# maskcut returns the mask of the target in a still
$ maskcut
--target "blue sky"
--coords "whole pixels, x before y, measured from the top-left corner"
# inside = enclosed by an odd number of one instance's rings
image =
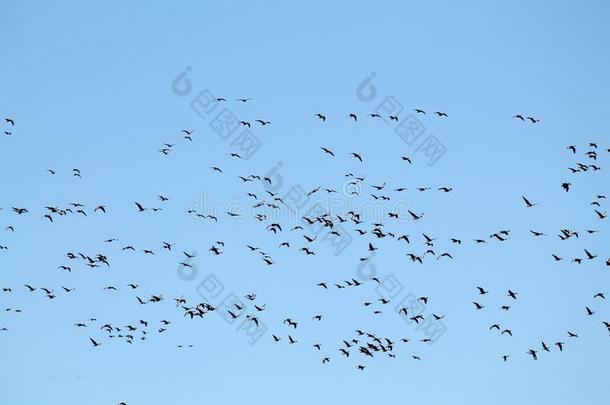
[[[0,12],[0,115],[14,119],[15,127],[3,122],[0,140],[0,246],[0,286],[13,288],[0,297],[0,323],[0,388],[6,404],[222,403],[364,403],[398,401],[420,403],[603,403],[608,394],[608,334],[601,322],[610,319],[609,303],[592,296],[608,285],[608,222],[597,218],[590,203],[608,191],[607,116],[610,62],[607,44],[610,6],[604,2],[535,1],[489,2],[416,1],[198,2],[48,2],[5,1]],[[345,224],[354,240],[338,255],[328,240],[309,244],[291,227],[301,222],[284,207],[276,215],[284,230],[275,235],[252,217],[250,192],[271,203],[263,182],[243,183],[237,176],[272,176],[272,189],[283,196],[296,185],[307,191],[319,186],[338,190],[330,203],[322,191],[313,195],[336,213],[371,210],[382,214],[365,220],[384,222],[386,231],[411,235],[411,244],[353,234],[354,224]],[[233,294],[253,308],[243,295],[254,292],[267,309],[258,315],[269,330],[255,341],[214,312],[195,320],[186,319],[171,298],[186,297],[191,305],[202,301],[201,284],[214,279],[224,287],[213,304]],[[402,104],[401,122],[418,107],[429,113],[416,116],[426,131],[420,140],[433,134],[446,152],[432,166],[423,152],[399,138],[393,125],[367,117],[389,95]],[[424,315],[443,314],[446,330],[431,346],[417,341],[426,335],[393,312],[396,303],[408,296],[430,296]],[[227,156],[240,150],[234,134],[224,140],[210,125],[220,108],[253,123],[251,131],[261,145],[247,160]],[[356,329],[411,343],[395,343],[395,359],[380,355],[367,360],[354,349],[348,360],[340,355],[341,340],[354,338]],[[379,248],[372,260],[379,278],[403,287],[382,291],[371,279],[358,287],[322,290],[317,282],[340,283],[360,276],[359,258],[366,255],[369,241]],[[108,337],[99,327],[106,322],[121,327],[149,320],[149,339],[128,344]],[[424,251],[422,232],[435,237],[435,252],[450,252],[455,260],[426,258],[422,265],[412,263],[405,253]],[[202,118],[190,105],[203,90],[229,101]],[[571,174],[567,167],[591,161],[583,155],[589,142],[599,142],[599,171]],[[92,269],[64,257],[67,252],[107,255],[112,266]],[[45,206],[65,207],[72,202],[83,203],[88,216],[72,215],[44,220]],[[537,362],[525,353],[542,342],[566,341],[565,351],[541,354]],[[196,275],[187,281],[179,266],[183,251],[195,253]],[[344,195],[347,172],[366,177],[357,196]],[[392,301],[377,315],[361,304],[392,293]],[[373,72],[374,101],[362,101],[357,88]],[[189,93],[176,96],[171,84],[188,67]],[[384,183],[390,203],[371,201],[372,185]],[[577,266],[569,262],[586,248],[600,257]],[[49,301],[40,290],[29,294],[22,284],[55,289],[57,297]],[[269,252],[276,263],[267,267],[246,243]],[[580,231],[580,237],[561,242],[556,235],[562,227]],[[187,210],[218,215],[218,222],[194,220]],[[163,293],[162,303],[137,306],[136,296],[146,298]],[[489,234],[510,228],[508,242],[489,241]],[[513,330],[513,338],[488,330],[493,322]],[[519,112],[542,120],[534,125],[510,118]],[[208,250],[217,240],[224,241],[223,255],[213,256]],[[138,214],[133,201],[164,210]],[[286,317],[300,321],[297,331],[281,323]],[[164,143],[176,144],[167,157],[158,152]],[[520,196],[524,195],[540,205],[527,210]],[[192,143],[182,138],[181,129],[194,129]],[[172,320],[165,333],[156,333],[162,319]],[[414,223],[404,208],[426,215]],[[162,240],[176,244],[172,253],[161,250]],[[306,245],[317,252],[307,257],[297,249]],[[388,220],[386,213],[400,210],[400,221]],[[26,207],[30,213],[17,216],[10,207]],[[242,219],[227,218],[226,210],[241,212]],[[548,236],[534,239],[528,230],[544,231]],[[94,206],[104,204],[108,214],[93,213]],[[471,301],[482,302],[487,308],[475,312]],[[506,296],[508,288],[519,293],[516,302]],[[334,150],[334,159],[321,152],[321,146]],[[448,118],[433,117],[432,111],[447,111]],[[349,155],[352,151],[363,154],[362,164]],[[484,286],[490,293],[479,297],[476,286]],[[560,188],[562,182],[572,182],[569,194]],[[133,245],[138,252],[121,252],[124,245]],[[356,124],[345,116],[352,112],[360,116]],[[324,124],[314,117],[317,112],[328,116]],[[462,239],[461,247],[450,244],[450,237]],[[567,330],[578,332],[579,339],[567,338]],[[575,156],[565,148],[572,144],[579,148]],[[133,281],[140,285],[134,292],[125,286]],[[399,156],[410,156],[414,164],[403,163]],[[442,186],[453,187],[449,194],[436,190]],[[89,336],[103,343],[93,349]],[[159,193],[171,199],[164,203],[157,200]],[[565,258],[555,264],[551,252]],[[69,274],[56,268],[71,264]],[[255,119],[272,121],[262,128]],[[290,239],[291,249],[277,248]],[[597,312],[586,317],[585,305]],[[287,344],[290,333],[299,343]],[[322,323],[310,318],[323,313]]]

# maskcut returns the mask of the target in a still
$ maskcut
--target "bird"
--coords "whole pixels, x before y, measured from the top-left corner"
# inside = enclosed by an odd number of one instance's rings
[[[598,256],[591,253],[586,249],[584,249],[584,251],[587,257],[587,259],[592,260],[596,258]]]
[[[532,349],[530,349],[527,353],[531,355],[534,360],[535,360],[539,359],[537,357],[537,351],[536,351]]]
[[[416,214],[410,210],[408,210],[408,212],[411,216],[414,221],[416,221],[422,218],[424,214]]]
[[[526,197],[522,196],[522,200],[523,199],[525,203],[527,208],[530,208],[536,206],[534,205],[538,205],[535,203],[531,203]]]
[[[329,149],[324,147],[320,147],[320,149],[322,149],[325,153],[330,155],[334,157],[335,156],[333,152]]]
[[[474,305],[477,310],[483,309],[484,307],[484,305],[482,305],[476,302],[473,302]]]

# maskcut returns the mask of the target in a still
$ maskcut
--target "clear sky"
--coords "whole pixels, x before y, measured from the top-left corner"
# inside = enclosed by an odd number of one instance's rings
[[[601,321],[610,321],[610,303],[593,295],[608,290],[608,220],[598,220],[591,202],[608,191],[608,114],[610,87],[610,3],[603,1],[307,1],[39,2],[7,0],[0,7],[0,116],[14,119],[14,127],[2,120],[0,136],[0,247],[0,287],[13,289],[0,296],[0,359],[0,404],[232,404],[339,403],[605,404],[610,393],[608,334]],[[341,252],[322,231],[312,244],[300,236],[314,231],[290,231],[317,201],[333,213],[367,212],[364,225],[340,224],[353,239]],[[190,321],[172,300],[183,295],[191,306],[205,300],[219,307],[234,296],[248,306],[267,304],[258,315],[267,331],[253,337],[233,323],[214,312]],[[418,341],[428,334],[394,312],[402,299],[429,296],[423,315],[445,315],[431,345]],[[319,187],[337,189],[330,202],[322,189],[293,214],[284,204],[278,209],[253,209],[249,191],[270,203],[269,189],[284,198],[294,186],[307,192]],[[349,359],[341,355],[342,340],[358,339],[356,329],[393,339],[395,359],[378,352],[372,360],[351,347]],[[428,112],[418,115],[420,138],[398,136],[395,124],[365,115],[400,102],[399,124],[407,122],[415,107]],[[424,264],[412,263],[406,254],[425,252],[422,232],[434,238],[435,253],[450,252],[454,259],[425,256]],[[107,256],[111,267],[87,268],[82,261],[65,258],[67,252]],[[253,123],[247,135],[212,123],[219,114]],[[139,326],[132,345],[99,329],[106,322],[120,328]],[[64,208],[75,201],[84,204],[86,213],[44,218],[45,206]],[[410,235],[410,244],[371,235],[371,222],[384,222],[384,231]],[[192,278],[179,266],[184,252],[196,252]],[[570,174],[576,162],[599,165],[603,170]],[[272,178],[272,186],[238,179],[253,174]],[[247,243],[268,252],[275,263],[268,267]],[[597,162],[585,157],[589,142],[599,142]],[[366,265],[361,263],[370,241],[379,249]],[[218,216],[218,223],[185,214],[189,210]],[[332,285],[354,278],[365,283],[339,290]],[[510,239],[502,243],[488,236],[501,230],[510,230]],[[564,242],[556,236],[563,227],[580,233]],[[574,264],[585,248],[600,257]],[[367,178],[356,186],[346,183],[348,172]],[[139,320],[149,320],[148,339],[142,342]],[[511,118],[517,113],[538,118],[536,125]],[[136,304],[154,294],[164,294],[161,303]],[[488,329],[493,323],[512,330],[512,337]],[[213,105],[203,103],[206,94],[228,99]],[[164,210],[139,213],[133,202]],[[218,257],[207,250],[218,241],[225,242]],[[274,234],[265,227],[278,221],[284,230]],[[383,288],[365,276],[372,271],[384,282]],[[432,158],[422,142],[436,139]],[[288,317],[300,323],[296,330],[281,322]],[[193,130],[192,143],[183,138],[182,129]],[[173,144],[167,157],[159,152],[164,143]],[[17,216],[10,207],[28,208],[29,213]],[[373,200],[370,194],[391,196],[391,201]],[[317,253],[309,256],[297,250],[305,245]],[[539,204],[526,209],[521,195]],[[413,222],[406,210],[426,215]],[[544,231],[548,236],[533,238],[529,230]],[[171,253],[161,248],[163,241],[174,243]],[[55,290],[50,301],[39,287]],[[517,301],[506,296],[508,288],[518,293]],[[108,213],[92,212],[97,205],[105,205]],[[399,220],[389,219],[386,213],[399,211]],[[159,334],[162,319],[173,322]],[[563,182],[573,184],[569,193],[560,189]],[[384,306],[377,300],[387,295],[392,302]],[[360,237],[353,230],[359,227],[370,232]],[[358,123],[347,118],[347,113],[358,113]],[[447,118],[434,117],[433,111],[447,112]],[[462,240],[460,247],[449,242],[451,236]],[[537,362],[525,353],[537,349]],[[553,347],[543,354],[541,340]],[[224,211],[243,214],[232,220]],[[565,341],[563,353],[553,344]],[[475,311],[472,300],[486,306]],[[262,223],[252,216],[267,213]],[[480,297],[477,285],[490,292]],[[256,292],[254,303],[243,297]],[[576,156],[565,148],[576,144]],[[30,294],[23,284],[39,288]],[[360,152],[363,163],[349,155]],[[328,281],[328,291],[315,285]],[[319,147],[331,148],[334,159]],[[135,253],[120,250],[133,244]],[[565,259],[554,263],[552,252]],[[387,184],[379,193],[371,186]],[[103,344],[94,349],[90,337]],[[587,317],[586,305],[597,313]],[[609,204],[599,199],[603,213]],[[71,273],[56,268],[71,265]]]

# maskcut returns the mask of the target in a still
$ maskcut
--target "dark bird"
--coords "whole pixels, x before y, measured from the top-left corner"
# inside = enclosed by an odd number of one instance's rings
[[[473,302],[473,305],[474,303],[476,309],[479,310],[484,308],[484,305],[482,305],[476,302]]]
[[[598,256],[591,253],[586,249],[584,249],[585,253],[587,257],[587,259],[591,260],[596,258]]]
[[[482,287],[475,287],[479,290],[479,294],[482,295],[486,294],[489,292]]]
[[[324,147],[320,147],[320,149],[322,149],[325,153],[330,155],[334,157],[335,156],[333,152],[329,149]]]
[[[423,213],[418,215],[419,214],[416,214],[410,210],[408,210],[408,212],[411,216],[414,221],[418,220],[422,218],[424,214]]]
[[[536,203],[531,203],[526,197],[522,196],[522,200],[523,199],[525,203],[527,208],[530,208],[538,204]]]

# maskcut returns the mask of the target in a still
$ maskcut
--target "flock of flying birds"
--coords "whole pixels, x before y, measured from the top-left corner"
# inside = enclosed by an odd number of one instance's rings
[[[412,208],[404,212],[387,212],[386,220],[374,222],[355,210],[302,217],[299,223],[287,224],[272,221],[268,212],[286,209],[283,197],[264,188],[273,181],[264,175],[250,174],[237,177],[244,187],[244,198],[251,204],[256,222],[262,224],[260,231],[272,233],[277,239],[276,246],[234,246],[230,242],[218,240],[207,249],[210,255],[221,255],[236,249],[244,249],[266,266],[279,266],[273,254],[279,250],[291,250],[303,260],[318,253],[318,245],[329,238],[341,238],[344,231],[357,238],[365,238],[366,251],[361,252],[358,262],[368,262],[372,253],[382,249],[379,244],[382,239],[392,241],[415,266],[429,260],[454,260],[462,244],[505,243],[514,237],[533,238],[556,237],[561,241],[594,237],[601,231],[596,228],[577,229],[559,228],[552,236],[548,230],[531,229],[529,235],[513,235],[510,229],[499,229],[488,236],[465,239],[456,235],[410,235],[404,232],[405,226],[398,220],[423,221],[425,213]],[[385,336],[370,330],[358,329],[331,348],[299,334],[299,324],[304,321],[288,315],[280,325],[273,325],[271,336],[264,336],[279,344],[310,344],[323,365],[334,359],[357,359],[355,367],[362,372],[370,361],[379,357],[396,358],[400,354],[395,348],[400,345],[414,344],[410,358],[421,361],[416,344],[431,344],[432,338],[413,339],[405,336]],[[169,241],[161,241],[157,247],[136,248],[133,244],[119,244],[118,238],[104,239],[104,246],[116,246],[111,254],[104,248],[97,252],[66,252],[64,263],[59,263],[58,271],[69,272],[111,267],[111,256],[117,254],[155,255],[163,252],[176,255],[177,265],[185,268],[192,267],[197,257]],[[135,319],[126,325],[118,325],[92,317],[86,320],[75,320],[72,327],[89,331],[84,337],[95,349],[103,348],[110,340],[119,340],[131,345],[146,340],[153,334],[161,335],[176,323],[175,319]],[[244,299],[251,303],[254,313],[248,313],[244,305],[235,303],[230,307],[219,308],[208,302],[192,302],[183,296],[171,299],[178,318],[202,319],[214,311],[223,311],[232,319],[244,319],[258,329],[269,307],[258,299],[256,292],[245,292]],[[19,216],[39,214],[42,221],[54,223],[67,216],[112,215],[112,204],[96,203],[88,207],[78,201],[65,206],[27,207],[13,206],[1,217],[6,235],[19,230]],[[452,192],[453,188],[445,185],[410,188],[383,183],[366,185],[366,177],[346,172],[343,179],[353,186],[351,194],[363,193],[380,202],[391,201],[398,192],[433,192],[444,194]],[[609,155],[610,149],[603,149],[593,142],[583,146],[567,145],[567,155],[579,157],[568,166],[566,175],[574,176],[572,181],[558,181],[557,186],[568,192],[576,181],[574,175],[594,172],[603,169],[598,162]],[[571,342],[579,338],[578,330],[568,330],[550,341],[533,342],[522,353],[537,361],[543,352],[567,350]],[[65,287],[34,286],[27,282],[19,286],[0,286],[0,299],[3,294],[40,294],[51,301],[61,294],[74,294],[75,288]],[[163,305],[166,300],[162,292],[143,293],[137,282],[123,286],[109,285],[103,288],[109,292],[122,288],[132,292],[134,305]],[[606,261],[599,253],[583,247],[582,256],[565,258],[561,251],[548,252],[549,262],[567,260],[578,265],[589,262],[610,266],[610,257]],[[610,333],[610,322],[598,317],[596,307],[600,307],[606,298],[604,291],[593,291],[590,302],[583,305],[583,314],[599,324],[601,332]],[[373,277],[369,280],[321,280],[315,287],[325,294],[370,283],[381,284],[380,278]],[[133,201],[133,216],[162,211],[171,198],[159,194],[153,201]],[[607,221],[606,196],[600,193],[587,202],[593,221]],[[489,311],[488,290],[483,286],[473,286],[472,311]],[[188,214],[205,221],[222,222],[244,215],[238,212],[210,213],[188,210]],[[381,315],[392,301],[385,298],[374,298],[361,304],[375,316]],[[509,311],[513,305],[517,305],[519,293],[513,288],[507,288],[500,311]],[[319,154],[317,159],[339,159],[339,152],[323,145],[309,152]],[[338,191],[330,185],[321,185],[308,190],[307,195],[330,195]],[[411,308],[404,306],[398,310],[399,314],[418,324],[424,321],[424,315],[411,313]],[[498,321],[489,326],[490,331],[508,337],[513,336],[513,330]],[[521,196],[522,208],[536,210],[540,202],[530,196]],[[366,157],[362,152],[342,151],[342,155],[349,156],[357,164],[363,163]],[[264,127],[272,124],[267,118],[240,122],[247,127],[255,124]],[[6,117],[4,135],[11,136],[15,125],[14,119]],[[540,122],[537,118],[516,114],[513,118],[533,124]],[[193,142],[195,130],[184,129],[180,132],[186,141]],[[0,238],[0,252],[10,249],[10,236]],[[166,143],[158,151],[164,155],[171,153],[176,144]],[[0,332],[11,333],[5,316],[0,319]],[[313,314],[306,322],[324,322],[325,314]],[[435,300],[427,295],[416,298],[426,305],[432,305]],[[411,156],[400,156],[399,164],[414,164]],[[225,175],[221,166],[213,166],[209,169],[216,175]],[[327,120],[326,114],[318,113],[311,119],[318,119],[323,125]],[[508,361],[514,354],[498,353],[499,361]],[[361,118],[357,113],[348,113],[346,119],[356,122]],[[231,159],[242,159],[240,153],[228,153],[228,166]],[[448,113],[436,111],[432,115],[442,119],[448,119]],[[20,308],[4,308],[3,313],[22,313]],[[315,234],[306,229],[306,225],[318,227],[322,230]],[[445,315],[435,312],[429,315],[436,320],[444,319]],[[81,171],[75,167],[70,175],[81,178]],[[384,118],[376,113],[369,113],[369,119]],[[179,345],[180,349],[192,348],[194,343]],[[49,175],[57,175],[56,169],[45,169]],[[389,115],[388,120],[399,121],[401,117]],[[247,103],[251,98],[239,98],[236,102]],[[427,114],[424,110],[416,108],[416,114]],[[217,98],[218,103],[229,102],[224,98]]]

